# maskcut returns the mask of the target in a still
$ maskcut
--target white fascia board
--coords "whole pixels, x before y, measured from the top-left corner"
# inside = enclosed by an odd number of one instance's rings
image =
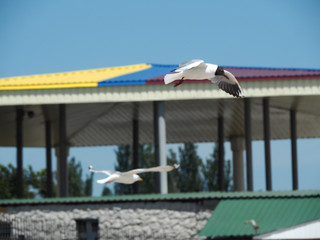
[[[146,85],[133,85],[97,87],[79,88],[46,89],[24,90],[16,90],[0,91],[0,105],[31,105],[54,104],[67,103],[65,104],[80,103],[114,102],[158,101],[183,100],[210,99],[215,99],[234,98],[234,97],[217,88],[217,86],[211,83],[187,83],[175,88],[173,85],[152,84]],[[284,80],[252,81],[240,82],[242,88],[246,97],[258,97],[289,96],[320,95],[320,79],[305,79],[301,80]]]

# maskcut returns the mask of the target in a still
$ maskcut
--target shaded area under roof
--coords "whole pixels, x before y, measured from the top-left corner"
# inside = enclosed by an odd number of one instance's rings
[[[134,116],[138,116],[139,124],[139,140],[140,144],[153,143],[153,102],[146,102],[132,103],[128,102],[108,103],[73,104],[67,104],[67,141],[69,146],[91,146],[112,145],[131,144],[133,136],[133,127],[132,123]],[[228,142],[232,136],[244,136],[244,103],[242,99],[208,99],[204,100],[165,101],[165,107],[167,143],[196,142],[217,142],[217,121],[219,114],[223,114],[225,122],[224,126],[225,138]],[[271,139],[283,139],[290,138],[290,128],[289,124],[290,110],[293,106],[297,111],[297,134],[298,138],[320,137],[320,109],[318,105],[320,96],[291,97],[276,97],[270,98],[270,111]],[[53,132],[53,145],[58,144],[58,105],[50,105],[44,106],[33,105],[23,107],[26,112],[31,111],[35,114],[31,119],[26,114],[24,118],[24,147],[45,146],[45,121],[52,120]],[[16,142],[15,129],[16,110],[15,106],[2,106],[0,110],[0,131],[5,138],[0,138],[0,146],[15,146]],[[252,103],[252,140],[263,140],[263,117],[262,98],[253,98]]]

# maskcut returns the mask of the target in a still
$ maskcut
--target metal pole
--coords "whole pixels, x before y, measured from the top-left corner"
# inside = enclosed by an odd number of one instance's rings
[[[59,197],[67,197],[68,195],[68,185],[67,156],[67,152],[66,147],[67,149],[66,134],[66,108],[65,104],[60,104],[59,107],[59,150],[58,167],[58,171],[59,171],[58,175],[58,179]]]
[[[138,165],[139,157],[139,122],[137,118],[134,118],[133,121],[133,156],[132,167],[133,169],[137,169],[139,164]],[[133,191],[136,195],[137,194],[139,190],[139,186],[138,183],[134,183],[133,186]]]
[[[244,177],[244,163],[243,152],[245,147],[244,145],[244,141],[243,137],[233,137],[230,139],[233,158],[233,185],[234,191],[243,191],[245,190]]]
[[[291,138],[291,143],[292,161],[292,186],[293,190],[298,190],[298,174],[297,155],[297,140],[296,121],[296,111],[292,109],[290,111],[290,120]]]
[[[268,98],[264,98],[263,101],[263,115],[264,131],[264,135],[265,155],[265,163],[266,183],[266,189],[267,191],[271,191],[272,189],[272,183],[271,164],[270,144],[270,126],[269,107],[269,100]]]
[[[23,151],[22,153],[23,147],[23,120],[24,112],[22,108],[18,108],[16,111],[16,137],[17,157],[17,196],[18,198],[22,198],[24,197],[24,193],[23,188],[24,190],[23,183]]]
[[[154,122],[155,150],[155,154],[156,164],[157,162],[160,166],[164,166],[167,165],[166,152],[166,126],[164,112],[164,102],[160,101],[158,102],[154,102]],[[165,194],[168,193],[167,174],[166,172],[161,172],[160,175],[160,189],[159,189],[161,194]]]
[[[253,187],[252,166],[252,156],[251,129],[251,105],[250,98],[244,98],[244,111],[245,131],[245,135],[246,155],[246,160],[247,186],[247,191],[253,191]]]
[[[156,167],[160,165],[160,161],[159,144],[159,133],[158,114],[158,102],[153,102],[153,116],[154,124],[153,122],[154,132],[154,153]],[[156,190],[157,193],[161,193],[160,184],[160,173],[156,173],[154,174],[155,178],[155,181],[157,189]]]
[[[52,187],[52,151],[51,132],[51,123],[50,121],[46,121],[45,123],[45,127],[46,151],[46,179],[47,193],[47,197],[51,197],[53,196]]]
[[[219,189],[220,191],[224,191],[224,120],[222,116],[221,115],[218,119],[218,177]]]

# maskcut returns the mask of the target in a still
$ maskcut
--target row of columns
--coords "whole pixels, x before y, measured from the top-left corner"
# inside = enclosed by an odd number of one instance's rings
[[[234,187],[234,191],[244,191],[244,186],[243,151],[246,150],[246,161],[247,183],[247,191],[253,191],[253,181],[252,158],[252,153],[251,120],[251,103],[250,98],[244,98],[244,117],[245,139],[245,148],[243,145],[243,141],[241,137],[231,138],[231,146],[233,153],[233,171]],[[269,98],[263,98],[263,115],[265,156],[266,190],[270,191],[272,190],[271,157],[270,134],[270,125],[269,102]],[[297,191],[298,187],[298,181],[297,158],[297,144],[296,121],[296,110],[290,109],[290,128],[291,142],[292,164],[292,189]]]
[[[233,152],[233,169],[234,191],[244,191],[244,165],[243,152],[246,148],[246,169],[247,191],[253,191],[253,185],[251,123],[251,105],[250,98],[244,98],[244,115],[245,141],[240,137],[235,137],[231,138],[231,148]],[[67,168],[66,114],[66,106],[63,104],[59,104],[59,145],[57,149],[57,168],[58,190],[58,196],[64,197],[68,196],[67,181],[68,183]],[[166,165],[166,128],[164,103],[160,101],[153,102],[154,120],[154,131],[155,159],[157,165]],[[21,108],[17,108],[16,115],[17,163],[17,188],[18,198],[23,198],[23,158],[22,154],[23,142],[23,122],[24,110]],[[263,101],[263,111],[265,154],[266,176],[266,190],[272,190],[271,169],[270,138],[269,99],[265,98]],[[293,190],[298,190],[297,152],[296,115],[296,110],[290,110],[290,124],[291,140],[292,162],[292,186]],[[218,180],[221,191],[224,191],[224,121],[223,116],[218,116],[218,149],[219,163]],[[46,136],[46,152],[47,174],[47,185],[48,197],[52,197],[52,167],[51,150],[52,146],[51,137],[51,121],[45,122]],[[139,148],[139,124],[138,117],[139,105],[135,105],[133,121],[133,168],[138,168]],[[158,193],[165,194],[168,192],[167,173],[160,173],[158,187],[159,185]],[[135,185],[134,191],[138,193],[138,185]]]
[[[66,197],[68,192],[67,185],[67,161],[66,126],[66,108],[64,104],[60,104],[59,107],[59,145],[56,150],[57,157],[58,159],[57,164],[58,172],[57,170],[58,186],[58,196],[62,197]],[[16,154],[17,162],[17,198],[24,198],[24,192],[23,187],[24,183],[23,174],[23,120],[25,112],[21,106],[16,109],[16,136],[17,156]],[[53,197],[52,178],[52,126],[51,121],[45,121],[45,132],[46,154],[46,185],[47,193],[46,197]]]

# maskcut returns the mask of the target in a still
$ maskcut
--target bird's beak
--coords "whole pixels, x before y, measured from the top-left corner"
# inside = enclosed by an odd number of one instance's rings
[[[141,178],[139,178],[139,181],[143,181],[143,179]]]

